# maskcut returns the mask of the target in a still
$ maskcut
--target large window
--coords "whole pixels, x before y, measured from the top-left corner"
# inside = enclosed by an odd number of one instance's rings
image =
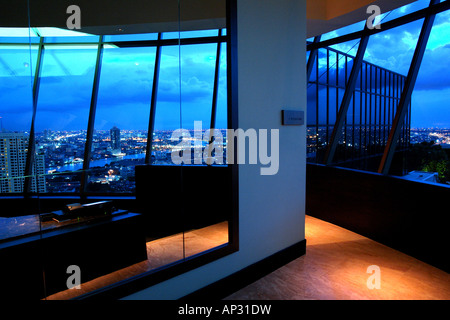
[[[2,53],[0,57],[0,86],[1,90],[0,129],[0,193],[22,193],[24,189],[25,166],[33,111],[33,87],[38,47],[30,42],[36,38],[29,39],[28,29],[20,28],[11,28],[8,32],[0,28],[0,36],[1,40],[0,49]]]
[[[371,236],[378,232],[379,239],[402,250],[406,248],[401,242],[408,236],[398,234],[405,230],[410,230],[409,221],[418,221],[418,230],[431,230],[430,238],[437,234],[447,235],[445,230],[440,232],[435,219],[431,219],[430,226],[424,226],[422,216],[433,214],[440,216],[445,214],[438,205],[434,208],[428,206],[436,199],[448,198],[450,188],[450,111],[449,106],[450,88],[450,1],[418,0],[382,15],[380,29],[364,28],[368,15],[361,14],[360,23],[333,31],[321,37],[309,38],[308,83],[307,145],[310,203],[325,203],[316,210],[312,204],[309,210],[317,216],[336,222],[345,227],[365,229],[370,223],[354,223],[362,214],[367,217],[367,213],[374,209],[372,221],[379,221],[369,227]],[[433,261],[432,255],[418,253],[417,248],[429,246],[414,245],[408,249],[411,254]],[[340,76],[335,76],[340,68],[356,72],[342,82]],[[407,203],[411,204],[399,219],[400,223],[388,224]],[[324,194],[333,194],[343,190],[333,201],[324,200]],[[335,117],[339,110],[342,116],[339,123]],[[418,205],[420,197],[425,200],[424,207]],[[356,212],[357,219],[350,218],[351,212]],[[404,228],[402,220],[408,220],[408,227]],[[354,43],[359,43],[357,50],[351,49]],[[379,3],[381,10],[385,10],[385,3]],[[335,207],[341,207],[342,213],[335,211]],[[380,204],[387,204],[386,208],[379,208]],[[337,124],[343,126],[335,130]],[[346,195],[351,195],[347,202]],[[316,64],[311,68],[316,58]]]
[[[101,192],[130,193],[134,191],[134,169],[136,164],[144,164],[145,160],[151,97],[155,58],[155,47],[140,47],[122,48],[104,48],[101,63],[94,130],[89,168],[89,176],[86,187],[88,192]]]
[[[308,162],[323,163],[402,176],[415,181],[417,176],[428,182],[448,182],[449,165],[447,149],[449,113],[442,108],[448,104],[445,100],[446,69],[448,58],[446,53],[448,44],[445,35],[448,31],[448,1],[437,1],[421,0],[382,14],[380,28],[374,30],[364,29],[366,20],[322,35],[314,45],[310,38],[308,47],[315,62],[308,82]],[[355,72],[356,82],[348,83],[355,58],[362,58],[361,67]],[[334,131],[336,121],[343,129]],[[346,101],[342,101],[345,93],[351,98]],[[361,56],[357,57],[362,42]],[[339,110],[344,113],[338,120]]]
[[[411,147],[408,154],[407,161],[408,178],[434,182],[450,185],[450,113],[448,109],[450,92],[449,82],[450,68],[450,39],[448,35],[450,31],[450,12],[446,11],[437,15],[429,39],[412,97],[415,109],[411,116]]]
[[[230,70],[228,62],[225,1],[203,3],[224,11],[218,17],[202,19],[180,31],[179,14],[175,10],[162,17],[151,10],[143,18],[157,20],[142,24],[125,23],[117,28],[117,16],[109,17],[115,23],[98,26],[96,19],[81,30],[58,27],[10,27],[10,21],[0,26],[0,198],[2,206],[15,209],[2,211],[0,218],[0,259],[7,262],[0,267],[1,274],[24,274],[23,265],[32,271],[26,276],[11,276],[4,284],[4,296],[23,297],[21,287],[24,283],[33,288],[24,295],[34,299],[69,299],[87,295],[119,282],[125,286],[136,277],[150,283],[161,281],[158,271],[178,273],[200,263],[205,263],[236,250],[235,229],[236,214],[233,199],[231,167],[224,162],[226,149],[225,130],[231,127],[228,83]],[[223,153],[211,153],[216,161],[207,162],[205,156],[211,137],[208,129],[216,129],[223,134]],[[73,290],[68,287],[68,271],[81,271],[80,288]],[[22,249],[27,251],[28,264],[23,261]],[[135,6],[128,9],[139,19]],[[181,155],[182,163],[175,161],[174,155]],[[28,10],[24,15],[33,14],[36,10]],[[89,13],[82,16],[89,22]],[[164,24],[157,19],[169,19]],[[200,161],[193,159],[199,153]],[[57,4],[52,10],[59,12]]]
[[[86,125],[88,121],[97,48],[95,44],[73,45],[45,44],[41,51],[41,65],[38,93],[38,98],[35,127],[36,152],[43,158],[45,169],[46,193],[52,193],[68,192],[79,193],[86,140]]]
[[[355,87],[344,122],[337,150],[334,158],[334,162],[344,166],[373,171],[377,169],[368,159],[378,156],[382,153],[387,140],[404,81],[406,77],[370,63],[364,62],[359,72]],[[353,65],[354,56],[329,48],[318,50],[318,62],[314,66],[308,86],[308,162],[322,163],[339,112],[350,72]],[[405,141],[409,140],[406,130],[403,136]]]
[[[9,131],[29,135],[33,114],[33,93],[37,100],[34,127],[35,158],[41,163],[40,179],[45,182],[45,187],[32,192],[80,194],[133,193],[135,189],[134,176],[134,166],[148,162],[155,164],[172,164],[171,152],[176,142],[170,138],[175,129],[186,129],[192,137],[200,137],[203,148],[207,141],[203,136],[211,126],[220,130],[224,137],[227,126],[226,55],[225,30],[211,30],[182,33],[185,44],[178,46],[173,44],[173,38],[179,33],[163,33],[160,41],[157,34],[104,36],[101,46],[99,37],[55,28],[33,28],[33,45],[27,45],[28,37],[4,37],[4,53],[1,58],[1,68],[3,99],[5,107],[1,112],[3,132]],[[1,193],[22,192],[23,188],[17,189],[4,187]],[[152,106],[153,82],[157,81],[155,102]],[[26,35],[26,29],[14,29],[15,34]],[[151,107],[155,109],[155,119],[150,119]],[[148,131],[150,121],[154,121],[153,132]],[[204,43],[203,36],[209,37],[211,43]],[[92,135],[88,135],[89,125],[93,126]],[[196,136],[194,130],[199,128],[202,134]],[[20,176],[23,185],[24,163]],[[157,47],[162,52],[156,60]],[[159,69],[154,80],[156,62]],[[147,151],[147,145],[152,145],[152,151]],[[7,36],[9,28],[1,31]],[[90,116],[94,119],[93,124],[89,124]],[[92,149],[86,150],[88,142]],[[192,164],[206,164],[195,162],[192,158]]]

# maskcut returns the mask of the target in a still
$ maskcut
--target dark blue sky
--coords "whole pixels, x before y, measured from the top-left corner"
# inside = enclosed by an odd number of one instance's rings
[[[178,46],[164,47],[162,56],[156,117],[156,129],[192,128],[194,120],[200,120],[209,125],[213,84],[216,44],[182,46],[180,60]],[[36,130],[75,130],[86,129],[89,110],[96,54],[96,45],[91,46],[55,47],[44,52],[36,122]],[[96,130],[108,130],[115,125],[122,129],[147,130],[155,48],[106,48],[104,53],[95,124]],[[450,11],[437,15],[414,92],[412,103],[412,127],[450,127]],[[29,130],[32,110],[31,91],[37,50],[31,50],[27,47],[10,47],[3,49],[0,58],[0,116],[5,129],[13,131]],[[367,49],[365,60],[390,70],[406,75],[423,21],[418,21],[407,25],[372,36]],[[221,66],[218,115],[218,127],[226,127],[226,88],[225,55],[221,54]],[[386,21],[427,6],[429,0],[420,0],[412,4],[395,10],[386,17]],[[361,30],[365,21],[352,26],[331,32],[322,38],[333,37],[350,31]],[[334,46],[340,50],[351,54],[356,52],[356,47],[349,51],[355,42]],[[179,78],[181,60],[181,85]]]
[[[450,11],[437,14],[433,27],[412,98],[412,127],[433,127],[450,128]],[[415,22],[371,36],[364,60],[406,76],[408,72],[419,34],[424,20],[420,20]],[[413,12],[428,6],[430,0],[419,0],[412,4],[396,9],[386,16],[383,22],[394,19],[402,15]],[[324,35],[324,39],[333,37],[354,31],[361,30],[365,21]],[[356,43],[352,42],[336,46],[335,48],[346,52]],[[348,53],[356,55],[357,46]],[[383,23],[380,28],[383,29]]]
[[[202,120],[205,128],[210,123],[217,44],[181,46],[181,59],[179,59],[179,50],[177,46],[163,47],[162,52],[155,126],[156,130],[176,129],[181,127],[193,129],[194,121]],[[77,46],[68,47],[49,47],[44,51],[36,119],[36,132],[46,129],[57,130],[75,130],[86,129],[88,120],[96,56],[96,46]],[[147,130],[154,69],[155,48],[116,48],[106,47],[103,54],[95,123],[95,130],[108,130],[115,125],[122,129]],[[0,111],[4,128],[13,131],[29,130],[32,106],[31,99],[32,77],[30,65],[34,65],[36,56],[33,50],[31,62],[29,56],[30,50],[26,47],[20,49],[16,47],[7,51],[0,58],[0,90],[2,103]],[[226,128],[226,45],[222,43],[221,63],[219,85],[217,126]],[[181,84],[179,75],[181,69]]]

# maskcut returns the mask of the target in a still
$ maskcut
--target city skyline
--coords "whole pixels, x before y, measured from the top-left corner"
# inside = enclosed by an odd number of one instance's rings
[[[140,130],[124,130],[122,135],[119,127],[115,126],[109,130],[100,130],[94,135],[92,152],[88,169],[87,191],[96,192],[122,192],[129,193],[134,191],[134,166],[144,164],[147,142],[147,132]],[[36,133],[36,154],[33,172],[32,191],[39,185],[39,193],[79,192],[81,185],[81,173],[84,169],[83,161],[85,149],[86,131],[58,131],[47,130]],[[24,179],[24,173],[28,144],[28,135],[22,132],[1,132],[0,137],[0,162],[7,171],[2,170],[0,193],[22,192]],[[172,164],[171,155],[173,148],[178,142],[171,139],[171,130],[166,131],[158,130],[153,135],[152,163],[156,165],[165,165]],[[411,145],[432,142],[450,150],[450,129],[411,129],[410,135]],[[314,159],[317,148],[325,142],[327,129],[320,125],[317,134],[314,128],[308,127],[307,138],[307,155],[308,161]],[[376,137],[381,135],[380,131],[373,130],[372,145],[363,147],[362,142],[356,139],[353,146],[348,140],[345,144],[352,149],[364,148],[366,152],[380,144]],[[226,154],[226,141],[223,148]]]

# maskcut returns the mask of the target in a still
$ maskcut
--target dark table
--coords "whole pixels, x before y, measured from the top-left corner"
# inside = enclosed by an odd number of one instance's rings
[[[0,299],[41,299],[48,295],[67,289],[67,280],[71,274],[66,270],[69,266],[74,265],[79,266],[81,273],[81,283],[98,277],[147,259],[146,243],[141,214],[118,210],[110,215],[102,216],[90,216],[58,222],[54,221],[41,222],[38,215],[0,219],[0,284]]]

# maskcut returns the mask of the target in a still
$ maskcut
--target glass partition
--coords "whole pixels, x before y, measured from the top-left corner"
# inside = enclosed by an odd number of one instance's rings
[[[448,36],[450,23],[450,12],[446,11],[436,15],[417,80],[412,96],[414,103],[414,110],[411,114],[411,126],[410,143],[406,159],[406,169],[408,173],[405,178],[411,180],[438,183],[442,186],[450,183],[450,115],[448,109],[450,89],[448,85],[450,66],[448,56],[450,52],[450,41]]]
[[[7,28],[0,26],[0,32],[1,38],[0,49],[2,53],[0,57],[0,81],[1,93],[0,102],[1,106],[0,113],[0,129],[1,175],[0,190],[1,194],[21,193],[24,189],[26,158],[28,147],[33,110],[33,89],[38,47],[31,43],[27,28]]]
[[[89,165],[89,176],[86,187],[88,192],[103,193],[133,193],[135,188],[135,182],[134,166],[145,163],[149,113],[155,61],[155,47],[117,47],[111,45],[103,49],[94,127],[93,140]]]
[[[370,36],[369,41],[361,68],[358,73],[354,92],[351,97],[336,151],[333,162],[341,166],[370,171],[378,170],[377,160],[382,154],[386,145],[397,107],[406,78],[408,64],[412,56],[420,27],[423,20],[418,20],[394,29],[386,31]],[[308,85],[308,161],[318,163],[322,162],[329,143],[353,64],[354,56],[358,50],[360,39],[322,48],[318,52],[318,63],[315,63]],[[410,49],[400,53],[394,44],[400,41],[410,44]],[[357,25],[332,32],[336,36],[342,33],[353,31]],[[408,140],[408,133],[405,128],[401,135],[402,147],[406,145]],[[386,40],[393,44],[386,50]],[[402,63],[396,63],[401,57]],[[409,120],[410,113],[406,116]]]
[[[43,159],[45,169],[46,193],[70,193],[79,194],[81,186],[81,172],[83,168],[84,155],[86,142],[86,125],[88,121],[97,49],[96,44],[44,44],[42,49],[39,92],[36,115],[35,131],[36,149]],[[64,37],[54,35],[53,41],[64,41]],[[97,42],[99,37],[93,37]]]
[[[41,228],[38,203],[34,201],[18,201],[25,191],[34,192],[45,191],[45,181],[40,175],[44,174],[43,157],[38,153],[29,161],[31,153],[30,147],[33,145],[34,137],[31,127],[34,116],[35,99],[37,83],[36,72],[39,68],[39,39],[34,32],[25,26],[21,27],[13,27],[2,21],[0,25],[0,194],[2,205],[0,216],[0,271],[3,276],[0,299],[26,299],[44,295],[44,284],[42,276],[42,260],[37,244],[40,240]],[[33,245],[27,246],[25,238],[34,238]],[[31,270],[27,261],[33,261]]]
[[[13,252],[18,263],[4,263],[5,273],[15,268],[20,274],[26,271],[18,266],[22,250],[33,251],[30,276],[21,281],[20,275],[6,285],[6,294],[23,287],[23,281],[31,281],[36,289],[29,292],[30,299],[68,299],[84,297],[99,289],[139,276],[155,274],[161,267],[182,263],[185,259],[225,245],[229,242],[231,215],[231,170],[224,160],[226,152],[226,129],[230,127],[229,112],[228,68],[225,1],[203,3],[214,9],[199,21],[197,4],[180,1],[159,12],[153,11],[155,4],[148,2],[122,7],[123,18],[105,16],[112,24],[90,18],[98,8],[89,4],[64,8],[55,5],[45,17],[39,15],[33,5],[23,13],[32,24],[24,23],[20,27],[0,26],[0,104],[1,200],[4,206],[15,208],[13,214],[4,211],[0,218],[0,250],[1,255]],[[136,9],[143,10],[144,5],[150,13],[142,22]],[[79,26],[77,11],[83,17]],[[13,261],[9,255],[3,261]]]

